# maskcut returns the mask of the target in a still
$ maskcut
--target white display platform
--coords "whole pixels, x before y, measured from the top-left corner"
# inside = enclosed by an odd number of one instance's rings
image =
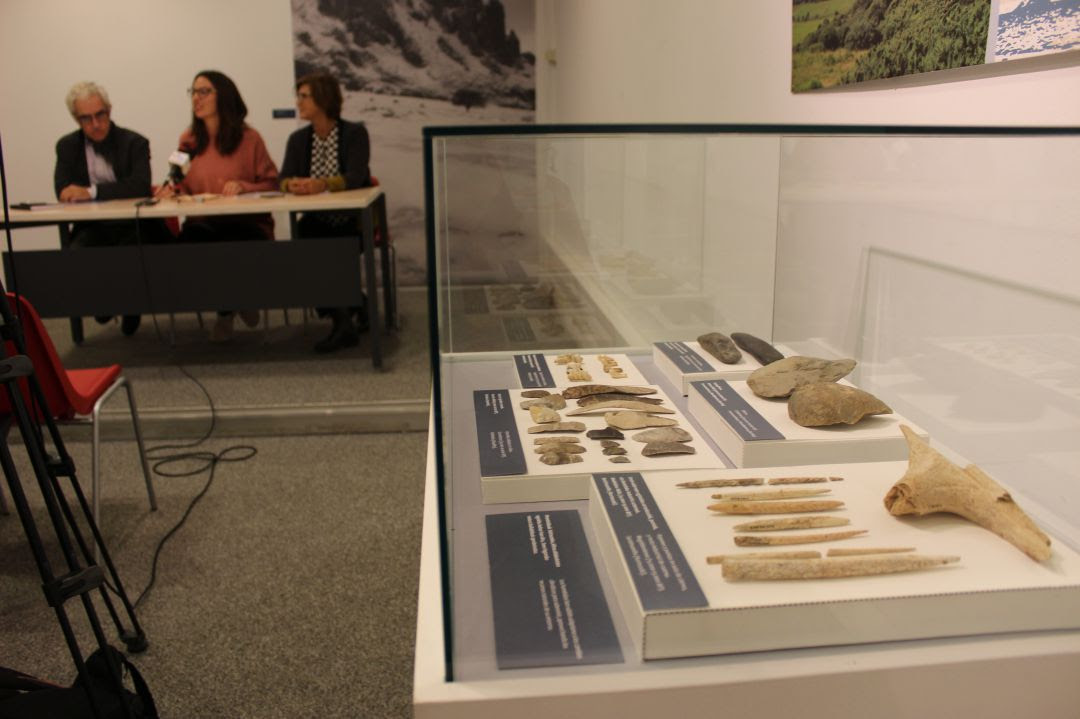
[[[524,670],[469,676],[447,661],[438,504],[433,431],[429,431],[418,592],[413,684],[413,712],[416,719],[502,719],[506,717],[619,717],[623,719],[650,719],[670,713],[674,705],[681,713],[711,716],[721,705],[726,713],[751,716],[798,716],[808,719],[905,719],[926,715],[930,706],[937,715],[989,719],[1071,716],[1080,702],[1080,630],[1063,630],[787,650],[646,662],[628,656],[624,665],[572,671]],[[454,592],[459,601],[475,601],[461,588]]]
[[[644,385],[649,383],[636,367],[631,359],[625,354],[608,354],[604,355],[616,361],[618,366],[626,376],[622,378],[616,378],[605,372],[598,354],[579,354],[582,359],[582,368],[589,373],[590,379],[584,380],[571,380],[567,374],[566,364],[556,364],[557,354],[542,354],[515,355],[515,358],[528,357],[531,362],[542,363],[544,369],[551,377],[552,383],[536,383],[530,384],[522,381],[521,369],[515,359],[515,373],[519,381],[519,386],[525,388],[540,388],[559,389],[576,385],[593,384],[622,385]]]
[[[1055,540],[1051,560],[1039,564],[991,532],[958,517],[945,515],[903,520],[890,516],[881,502],[887,491],[906,472],[906,461],[764,469],[750,474],[743,470],[725,470],[708,473],[649,473],[645,482],[708,601],[708,608],[648,612],[643,609],[620,547],[625,538],[615,535],[601,496],[592,483],[589,512],[604,564],[641,659],[654,659],[832,645],[1080,627],[1080,555]],[[706,556],[770,550],[735,546],[733,526],[754,518],[746,515],[720,515],[707,510],[711,494],[733,490],[679,488],[675,484],[692,478],[732,478],[752,475],[765,477],[819,475],[844,477],[843,481],[805,487],[826,486],[847,506],[828,513],[851,518],[850,528],[870,530],[862,537],[828,543],[783,546],[775,550],[819,550],[823,556],[829,547],[915,547],[921,555],[960,555],[960,563],[921,572],[842,579],[731,582],[721,578],[722,566],[707,564]],[[807,530],[799,534],[835,530]]]
[[[739,414],[738,421],[758,434],[766,434],[760,430],[774,429],[783,436],[779,439],[745,439],[732,424],[733,420],[719,412],[703,393],[703,384],[692,384],[688,398],[688,410],[736,467],[772,467],[809,464],[906,460],[908,451],[907,444],[899,428],[899,424],[906,424],[925,440],[929,440],[929,433],[898,413],[866,417],[855,425],[839,425],[811,428],[799,426],[788,417],[787,399],[764,399],[755,395],[744,381],[731,381],[728,386],[769,426],[763,426],[754,418]]]
[[[652,353],[654,364],[675,387],[680,388],[684,396],[688,396],[690,382],[713,379],[744,380],[754,371],[762,366],[752,355],[740,349],[742,360],[734,364],[725,364],[703,349],[697,341],[685,341],[681,342],[692,355],[691,361],[702,363],[712,368],[711,370],[689,371],[682,369],[657,345],[665,343],[654,343]]]
[[[664,398],[663,407],[673,410],[672,414],[657,415],[676,421],[678,427],[688,432],[693,438],[688,444],[695,449],[695,453],[645,457],[641,453],[646,444],[630,438],[645,429],[620,430],[626,439],[616,441],[627,451],[628,463],[612,463],[609,456],[602,453],[601,440],[590,439],[585,435],[588,430],[607,428],[603,413],[622,410],[606,408],[591,414],[568,416],[566,412],[577,407],[576,400],[567,400],[567,408],[558,411],[564,422],[576,421],[585,424],[586,431],[576,433],[554,432],[528,434],[528,428],[536,425],[528,410],[522,410],[519,404],[529,398],[521,397],[522,389],[509,389],[519,445],[525,458],[526,470],[524,474],[481,476],[482,502],[486,504],[586,499],[589,494],[589,477],[596,472],[706,469],[725,465],[689,421],[658,386],[643,384],[657,390],[651,397]],[[540,461],[540,454],[535,452],[535,438],[574,436],[586,449],[581,462],[563,465],[548,465]]]

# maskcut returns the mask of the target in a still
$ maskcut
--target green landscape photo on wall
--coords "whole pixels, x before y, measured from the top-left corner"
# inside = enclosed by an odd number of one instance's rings
[[[991,6],[991,0],[793,0],[792,31],[792,92],[800,92],[847,84],[981,64],[985,62]]]

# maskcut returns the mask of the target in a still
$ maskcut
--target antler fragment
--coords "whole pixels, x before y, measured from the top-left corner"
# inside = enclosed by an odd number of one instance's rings
[[[908,426],[900,425],[909,447],[909,465],[906,473],[888,492],[884,499],[885,506],[894,516],[927,514],[945,512],[961,516],[995,533],[1037,561],[1044,561],[1051,556],[1051,541],[1019,507],[1005,489],[973,464],[962,468],[952,463],[922,440]]]

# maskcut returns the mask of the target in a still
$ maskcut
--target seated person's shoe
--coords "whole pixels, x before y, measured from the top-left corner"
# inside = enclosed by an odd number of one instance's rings
[[[131,336],[139,329],[141,322],[141,315],[125,315],[122,320],[121,327],[123,335],[127,336]]]
[[[228,315],[218,316],[216,321],[211,331],[210,338],[211,342],[216,343],[224,343],[230,341],[233,335],[233,329],[234,315],[230,314]]]
[[[95,321],[99,324],[104,325],[109,323],[113,318],[113,316],[100,315],[102,316],[95,316]]]
[[[257,310],[248,310],[244,311],[240,311],[239,314],[245,325],[250,328],[254,328],[258,326],[260,319],[260,312]]]
[[[315,352],[324,353],[329,353],[343,348],[357,346],[359,339],[359,335],[347,313],[340,316],[335,316],[332,330],[328,336],[314,345]]]

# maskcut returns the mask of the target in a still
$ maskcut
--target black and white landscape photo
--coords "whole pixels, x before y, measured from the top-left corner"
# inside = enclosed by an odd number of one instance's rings
[[[390,228],[398,255],[398,274],[401,284],[421,284],[425,281],[422,128],[426,126],[514,124],[533,123],[535,108],[535,57],[532,49],[535,0],[292,0],[295,76],[325,70],[338,78],[344,92],[343,119],[364,122],[371,137],[371,171],[387,194]]]

